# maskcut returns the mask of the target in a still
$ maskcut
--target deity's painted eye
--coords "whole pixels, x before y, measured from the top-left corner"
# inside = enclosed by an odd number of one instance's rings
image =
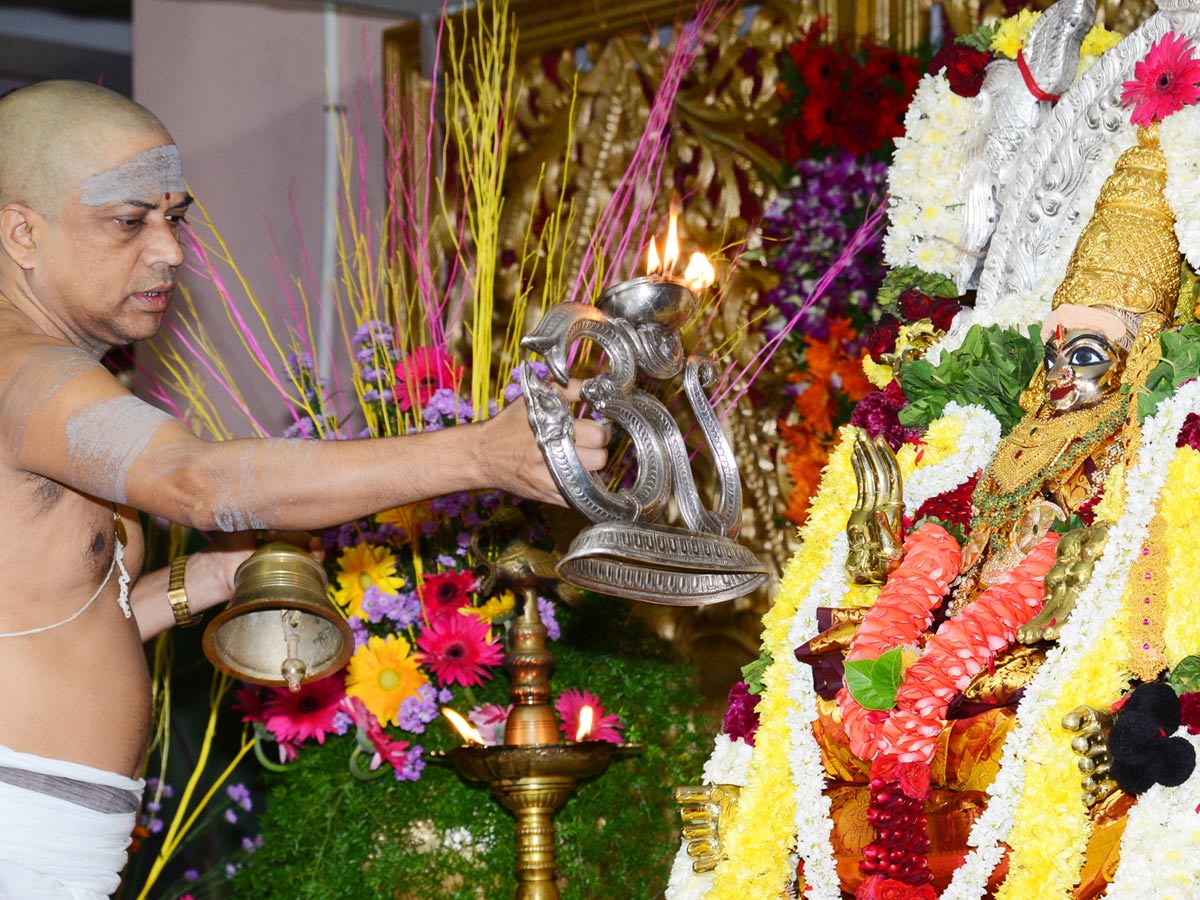
[[[1100,365],[1111,361],[1109,357],[1096,348],[1088,346],[1081,346],[1073,349],[1069,356],[1069,361],[1072,366],[1083,367]]]

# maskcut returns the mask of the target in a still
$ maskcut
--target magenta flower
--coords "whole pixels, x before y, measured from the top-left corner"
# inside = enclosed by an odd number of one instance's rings
[[[335,718],[345,693],[342,676],[339,674],[302,685],[297,694],[281,688],[271,688],[263,706],[264,721],[267,728],[281,741],[301,743],[313,737],[322,745],[327,734],[336,732]]]
[[[617,714],[606,714],[597,697],[589,692],[571,688],[561,694],[554,705],[561,718],[560,728],[572,741],[578,732],[581,710],[586,706],[591,706],[593,713],[593,723],[590,732],[586,735],[585,740],[605,741],[617,744],[622,742],[620,731],[623,727]]]
[[[1169,31],[1151,47],[1144,59],[1136,64],[1132,81],[1123,82],[1122,106],[1132,107],[1131,122],[1136,125],[1148,126],[1200,100],[1200,62],[1193,57],[1194,47],[1190,39]]]
[[[421,652],[417,658],[437,679],[439,684],[444,686],[455,683],[465,686],[480,685],[484,679],[492,677],[487,667],[498,665],[504,656],[501,646],[490,641],[490,625],[472,616],[451,615],[432,620],[417,638],[416,643]]]
[[[398,383],[396,389],[396,406],[404,412],[412,408],[422,410],[431,397],[441,388],[457,389],[464,376],[464,370],[454,364],[452,357],[446,351],[433,347],[424,346],[415,348],[395,366],[395,373]]]

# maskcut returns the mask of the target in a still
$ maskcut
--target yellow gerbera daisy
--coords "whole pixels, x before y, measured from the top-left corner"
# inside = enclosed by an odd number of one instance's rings
[[[416,658],[411,655],[409,642],[402,636],[390,635],[386,638],[372,635],[366,644],[358,648],[349,663],[346,679],[346,695],[359,698],[381,724],[396,724],[400,708],[404,700],[417,694],[422,686],[429,683],[427,677],[420,669]]]
[[[373,586],[386,593],[398,593],[404,586],[404,578],[396,576],[397,557],[385,547],[364,543],[346,549],[339,558],[336,579],[339,588],[333,593],[333,600],[351,616],[360,615],[364,591]]]
[[[428,504],[421,502],[397,507],[377,513],[375,517],[376,522],[382,524],[391,524],[404,529],[411,536],[416,533],[421,523],[432,518],[432,513]]]
[[[500,594],[491,598],[481,607],[465,608],[461,611],[465,614],[474,615],[482,621],[489,622],[507,615],[515,609],[516,601],[512,591],[505,591]]]
[[[1040,12],[1028,10],[1022,10],[1016,15],[1003,20],[993,38],[990,45],[990,49],[1010,59],[1015,59],[1018,53],[1025,45],[1029,32],[1040,16]]]

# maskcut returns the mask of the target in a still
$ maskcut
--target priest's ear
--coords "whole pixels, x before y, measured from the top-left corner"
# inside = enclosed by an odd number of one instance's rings
[[[35,234],[36,225],[44,220],[33,209],[20,203],[14,202],[0,207],[0,244],[9,258],[21,269],[28,270],[33,268],[37,251],[37,242]]]

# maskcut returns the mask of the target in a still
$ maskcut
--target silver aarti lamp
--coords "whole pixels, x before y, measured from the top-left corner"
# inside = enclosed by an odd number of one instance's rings
[[[751,552],[734,541],[741,523],[741,485],[734,454],[704,389],[717,380],[718,366],[714,358],[696,355],[685,358],[680,332],[698,303],[689,283],[698,287],[704,265],[711,284],[712,266],[696,253],[682,279],[674,276],[671,248],[673,222],[663,266],[657,267],[657,251],[651,254],[650,275],[616,284],[603,292],[594,305],[566,301],[550,309],[521,347],[544,358],[551,378],[541,379],[528,361],[521,363],[529,417],[554,479],[570,505],[594,523],[579,534],[557,566],[559,575],[570,584],[636,600],[687,606],[705,605],[745,596],[765,582],[768,569]],[[598,475],[583,468],[573,444],[574,422],[571,405],[549,381],[567,384],[570,355],[577,342],[587,339],[600,346],[608,369],[583,380],[582,396],[598,414],[630,436],[638,468],[632,486],[611,491]],[[638,387],[639,376],[665,382],[682,376],[684,393],[712,455],[717,475],[716,505],[706,508],[698,492],[682,432],[672,414],[658,398]],[[655,524],[673,497],[686,528]]]

